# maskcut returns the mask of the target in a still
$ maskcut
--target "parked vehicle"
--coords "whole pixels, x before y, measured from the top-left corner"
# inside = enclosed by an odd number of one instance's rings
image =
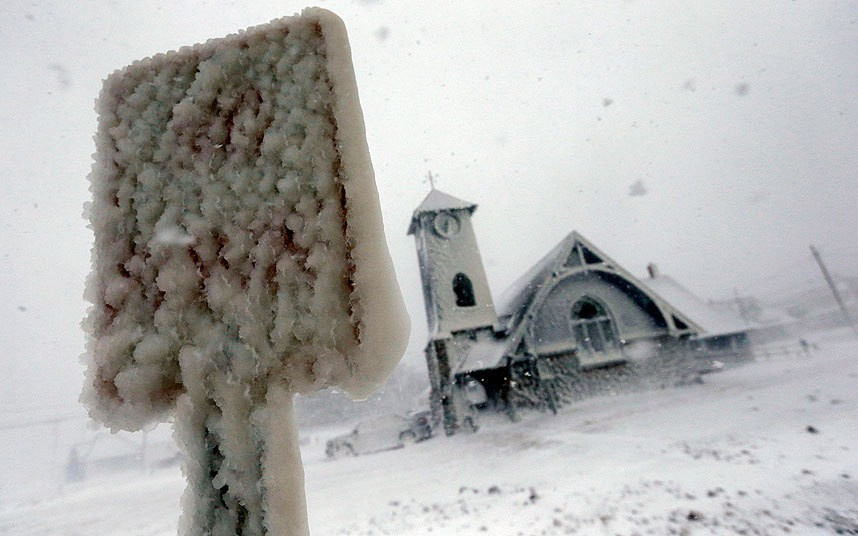
[[[430,438],[433,434],[431,411],[427,410],[416,410],[409,413],[410,426],[410,430],[403,432],[407,440],[412,438],[415,443]]]
[[[87,440],[76,443],[70,449],[65,469],[66,480],[70,482],[83,480],[95,476],[112,473],[135,470],[148,472],[164,467],[178,465],[181,460],[181,454],[176,444],[170,437],[169,430],[161,429],[151,434],[145,432],[136,434],[124,432],[116,434],[100,432],[91,435]]]
[[[332,438],[326,444],[326,457],[333,458],[344,456],[354,456],[387,450],[401,448],[406,444],[418,442],[429,438],[432,434],[431,417],[428,411],[411,412],[408,417],[392,414],[374,418],[360,423],[349,433]]]

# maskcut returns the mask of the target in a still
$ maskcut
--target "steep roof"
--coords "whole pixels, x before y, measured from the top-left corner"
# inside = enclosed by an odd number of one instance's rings
[[[665,275],[659,275],[653,278],[643,280],[643,283],[653,291],[664,298],[684,313],[703,329],[702,338],[739,333],[747,331],[751,328],[736,315],[725,309],[713,307],[704,300],[688,290],[670,277]]]
[[[685,315],[685,311],[670,299],[642,285],[640,281],[579,233],[573,230],[558,244],[507,289],[494,304],[499,317],[508,319],[508,329],[515,329],[524,313],[534,307],[533,302],[539,300],[539,290],[554,272],[559,272],[572,267],[569,263],[570,255],[575,247],[580,249],[585,267],[606,269],[617,274],[633,286],[653,295],[663,313],[671,315],[680,320],[691,329],[699,328],[692,319]]]
[[[555,272],[560,273],[572,270],[598,270],[614,274],[627,282],[630,288],[635,289],[654,302],[663,316],[672,318],[678,332],[689,333],[704,331],[685,311],[670,299],[645,286],[635,277],[580,234],[573,231],[504,292],[495,305],[499,316],[505,320],[510,339],[510,346],[516,345],[523,334],[524,319],[529,312],[538,310],[551,286],[548,282]]]
[[[526,308],[548,275],[560,261],[574,246],[576,232],[568,235],[526,272],[509,286],[495,303],[495,307],[499,317],[509,317]]]
[[[427,213],[434,213],[444,211],[466,210],[472,214],[477,207],[477,204],[462,200],[433,188],[427,195],[418,207],[414,210],[407,234],[413,234],[416,229],[416,225],[420,215]]]

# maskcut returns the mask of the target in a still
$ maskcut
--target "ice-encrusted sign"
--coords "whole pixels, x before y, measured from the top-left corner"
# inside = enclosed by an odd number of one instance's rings
[[[345,27],[337,16],[314,8],[231,36],[139,61],[109,76],[97,104],[99,119],[89,215],[94,232],[93,271],[87,284],[87,297],[93,304],[85,321],[87,378],[82,399],[93,417],[114,429],[136,430],[175,415],[177,438],[186,455],[185,472],[188,480],[179,532],[187,534],[299,534],[307,532],[302,470],[292,410],[292,394],[337,386],[357,397],[366,396],[385,379],[404,351],[409,325],[387,251]]]

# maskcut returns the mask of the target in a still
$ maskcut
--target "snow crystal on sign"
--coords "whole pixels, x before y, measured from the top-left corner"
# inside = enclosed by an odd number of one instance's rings
[[[87,297],[93,304],[86,319],[88,376],[83,398],[93,416],[113,427],[135,430],[166,417],[196,366],[214,367],[233,381],[249,386],[268,380],[281,381],[290,392],[306,392],[337,384],[356,396],[365,396],[385,378],[402,354],[409,326],[387,251],[345,31],[338,18],[322,10],[308,10],[300,17],[282,19],[224,39],[139,61],[107,78],[98,103],[99,121],[96,159],[91,176],[92,204],[88,211],[95,236],[93,271],[87,285]]]

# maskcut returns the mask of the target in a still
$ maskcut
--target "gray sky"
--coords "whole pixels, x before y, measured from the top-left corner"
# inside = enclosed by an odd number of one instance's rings
[[[494,296],[574,228],[634,273],[641,274],[650,260],[702,297],[717,298],[764,287],[775,273],[787,279],[813,276],[808,244],[816,243],[836,271],[855,274],[858,247],[853,235],[858,219],[858,3],[826,1],[596,2],[533,2],[475,1],[390,2],[365,0],[318,2],[342,16],[348,28],[389,243],[414,327],[407,360],[419,365],[426,332],[413,242],[405,234],[411,212],[428,191],[427,170],[437,174],[437,188],[480,205],[474,221]],[[289,15],[304,7],[294,2],[26,2],[6,1],[0,27],[0,306],[0,410],[73,402],[79,390],[83,283],[88,272],[91,235],[80,213],[86,200],[96,118],[92,108],[104,76],[134,60]]]

